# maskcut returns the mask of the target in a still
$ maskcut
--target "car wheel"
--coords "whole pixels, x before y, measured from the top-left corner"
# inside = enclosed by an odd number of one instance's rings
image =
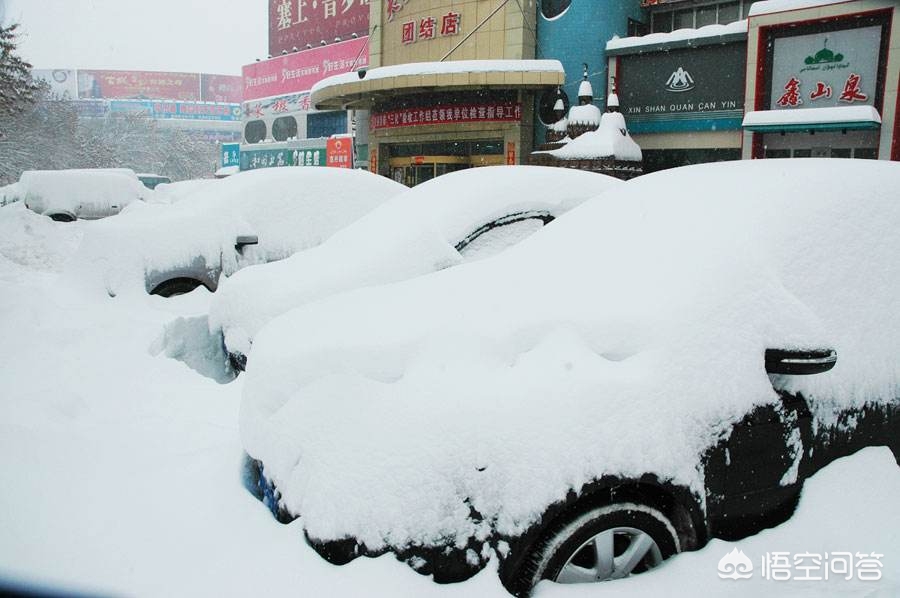
[[[188,293],[199,287],[202,283],[198,280],[186,278],[180,278],[163,282],[151,291],[151,294],[168,298]]]
[[[634,503],[620,503],[593,507],[551,528],[544,536],[526,560],[522,569],[521,587],[527,592],[540,581],[546,579],[560,583],[585,583],[613,580],[645,572],[658,566],[667,558],[680,551],[680,544],[676,530],[668,518],[656,509]]]

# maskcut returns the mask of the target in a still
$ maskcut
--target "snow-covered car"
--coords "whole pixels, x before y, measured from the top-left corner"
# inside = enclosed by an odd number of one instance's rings
[[[69,222],[79,219],[91,220],[116,215],[129,204],[146,198],[149,194],[134,172],[128,169],[71,169],[67,170],[33,170],[23,172],[18,183],[23,194],[26,207],[57,221]]]
[[[334,564],[389,551],[437,581],[464,580],[496,555],[503,584],[523,596],[541,579],[569,582],[600,581],[645,572],[677,552],[698,548],[713,538],[739,538],[788,518],[808,477],[835,459],[870,445],[888,446],[900,463],[900,234],[900,167],[887,161],[811,159],[732,162],[683,167],[640,177],[574,209],[537,234],[493,258],[395,284],[355,290],[292,310],[271,321],[254,339],[253,356],[243,391],[239,425],[250,471],[246,482],[282,521],[298,517],[310,545]]]
[[[253,336],[266,322],[296,306],[345,290],[398,281],[495,254],[516,243],[583,201],[621,184],[620,180],[604,175],[577,170],[529,166],[499,166],[464,170],[440,176],[403,193],[349,226],[315,249],[297,254],[281,262],[245,269],[222,285],[210,308],[210,327],[215,332],[221,330],[233,367],[243,369]]]
[[[332,168],[272,168],[246,172],[201,186],[186,186],[183,191],[190,194],[190,200],[134,204],[116,218],[95,223],[85,234],[80,247],[62,275],[105,290],[111,297],[131,290],[166,296],[188,292],[202,285],[215,292],[221,276],[229,276],[244,266],[278,260],[321,243],[337,231],[408,188],[393,181],[364,171]]]
[[[170,177],[152,173],[137,173],[137,177],[144,186],[152,190],[161,184],[169,184],[172,182]]]
[[[20,201],[22,198],[22,194],[20,190],[20,185],[16,182],[11,184],[0,187],[0,207]]]

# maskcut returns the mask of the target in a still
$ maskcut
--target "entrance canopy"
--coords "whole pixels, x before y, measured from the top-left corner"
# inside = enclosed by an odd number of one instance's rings
[[[379,100],[403,94],[444,91],[499,88],[504,89],[538,89],[562,85],[566,79],[562,64],[556,60],[462,60],[460,61],[414,63],[380,67],[332,76],[316,84],[311,91],[311,104],[317,109],[322,110],[355,108],[362,109],[371,107]]]
[[[744,117],[742,125],[745,130],[760,132],[783,132],[817,130],[861,130],[878,129],[881,125],[881,118],[877,110],[871,106],[842,106],[838,107],[815,108],[791,110],[772,110],[748,112]]]

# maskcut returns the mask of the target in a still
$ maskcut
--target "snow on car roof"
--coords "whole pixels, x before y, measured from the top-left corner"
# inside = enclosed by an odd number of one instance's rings
[[[229,350],[247,353],[253,335],[269,320],[295,306],[347,289],[401,280],[461,263],[463,259],[454,247],[477,228],[496,219],[519,212],[536,210],[559,215],[590,197],[621,184],[619,180],[608,176],[576,170],[529,166],[502,166],[469,169],[440,176],[395,197],[336,234],[320,247],[296,254],[284,261],[244,270],[223,284],[213,300],[210,312],[210,327],[224,329]]]
[[[299,513],[307,534],[320,541],[354,536],[372,550],[388,545],[464,543],[492,532],[518,534],[568,492],[606,473],[634,476],[651,473],[701,492],[700,455],[745,412],[776,397],[762,363],[768,347],[832,347],[840,357],[833,371],[784,383],[806,393],[813,409],[826,415],[835,407],[900,396],[900,311],[897,306],[899,276],[900,168],[885,161],[808,159],[729,162],[674,169],[640,177],[576,208],[550,226],[497,257],[383,287],[356,290],[291,311],[270,322],[256,338],[244,388],[240,424],[245,450],[264,464],[290,512]]]

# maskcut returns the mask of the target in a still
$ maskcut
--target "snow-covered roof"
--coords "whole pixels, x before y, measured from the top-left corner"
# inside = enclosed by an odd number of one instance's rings
[[[586,80],[582,80],[579,86],[578,93],[578,98],[584,97],[588,97],[593,98],[593,90],[590,81]]]
[[[568,128],[568,120],[565,116],[563,118],[549,125],[547,128],[556,132],[566,132]]]
[[[584,105],[575,105],[571,106],[568,115],[568,122],[575,124],[581,124],[596,125],[600,123],[602,112],[599,107],[593,104],[588,104]]]
[[[589,131],[568,142],[561,148],[545,152],[562,159],[581,159],[612,158],[625,161],[642,161],[642,153],[640,148],[627,132],[625,117],[620,113],[604,113],[601,118],[599,128],[595,131]]]
[[[831,347],[837,351],[837,365],[827,373],[778,381],[789,392],[802,393],[819,422],[837,426],[836,413],[874,398],[895,404],[900,377],[900,315],[897,302],[899,273],[900,168],[883,160],[809,159],[720,162],[672,169],[635,178],[571,211],[529,238],[496,257],[395,284],[357,290],[306,305],[274,320],[255,338],[253,360],[244,382],[240,429],[245,450],[263,462],[286,507],[313,540],[355,538],[370,550],[412,543],[465,546],[495,534],[517,535],[539,519],[548,506],[606,474],[640,477],[648,472],[703,494],[702,455],[756,405],[781,403],[763,366],[765,348]]]
[[[718,37],[742,34],[746,35],[748,24],[748,20],[742,20],[723,25],[717,24],[707,25],[696,29],[688,28],[680,29],[667,33],[654,33],[646,35],[621,38],[615,37],[606,43],[607,53],[615,54],[617,50],[624,50],[632,48],[643,48],[649,46],[664,46],[675,43],[696,40],[707,40]]]
[[[786,126],[795,125],[836,124],[844,123],[851,124],[881,124],[881,118],[877,110],[872,106],[841,106],[833,107],[755,111],[745,114],[742,125],[744,128]]]
[[[765,0],[754,2],[750,7],[748,15],[750,17],[758,16],[771,13],[802,9],[849,2],[849,0]]]

